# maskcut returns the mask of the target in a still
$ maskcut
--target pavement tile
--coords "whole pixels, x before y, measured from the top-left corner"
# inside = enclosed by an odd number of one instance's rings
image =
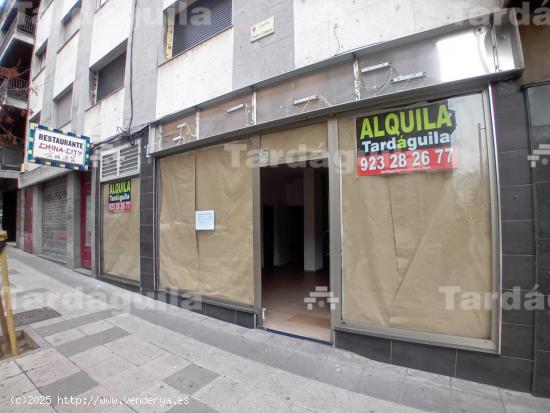
[[[134,413],[135,411],[131,409],[131,408],[124,404],[119,404],[121,405],[116,405],[108,409],[105,413]]]
[[[322,360],[309,356],[299,353],[294,353],[279,367],[282,369],[295,374],[301,375],[301,376],[317,380],[319,376],[320,371],[326,364]]]
[[[9,403],[12,396],[16,396],[30,393],[36,389],[35,387],[26,375],[20,374],[15,376],[11,377],[0,382],[0,403],[8,402]]]
[[[99,384],[83,371],[80,372],[39,388],[39,390],[43,395],[52,397],[52,405],[57,405],[59,400],[58,398],[62,398],[74,396],[77,396],[89,390]]]
[[[176,406],[172,408],[167,412],[171,413],[215,413],[219,411],[213,409],[205,404],[191,397],[188,404],[184,404]]]
[[[92,335],[109,329],[113,327],[113,324],[103,320],[102,320],[91,323],[79,326],[78,329],[87,335]]]
[[[259,344],[252,349],[248,355],[249,359],[259,362],[272,367],[279,367],[285,363],[294,353],[294,351],[274,346],[263,344]]]
[[[192,364],[166,378],[164,382],[181,391],[186,394],[191,395],[204,386],[212,381],[219,376],[219,375],[198,365]]]
[[[122,398],[133,396],[149,388],[160,381],[152,375],[137,367],[131,367],[117,375],[110,377],[102,382],[101,384]]]
[[[183,336],[180,337],[172,337],[161,342],[160,341],[152,340],[154,344],[170,352],[188,360],[194,362],[202,358],[211,351],[213,350],[213,347],[209,345],[193,339]]]
[[[57,360],[27,372],[27,375],[36,387],[42,387],[46,385],[57,381],[72,375],[80,371],[80,370],[74,363],[67,359],[63,359],[61,360]]]
[[[269,373],[270,369],[268,366],[233,354],[219,349],[213,349],[202,358],[195,363],[217,373],[223,375],[249,387],[254,387],[259,378]]]
[[[17,375],[22,373],[22,371],[16,363],[15,361],[10,361],[8,362],[4,362],[0,363],[0,381],[2,381],[6,379]]]
[[[83,368],[105,362],[114,358],[119,358],[119,356],[115,354],[104,346],[103,345],[99,345],[88,350],[81,352],[69,357],[72,361],[80,367]]]
[[[145,370],[156,377],[162,380],[169,376],[186,367],[192,363],[182,358],[171,354],[169,354],[164,356],[157,358],[141,366]]]
[[[37,322],[30,325],[33,329],[37,329],[62,322],[62,321],[66,321],[64,317],[55,317],[57,318],[53,318],[42,321]]]
[[[320,412],[328,412],[340,413],[342,410],[342,401],[348,400],[349,392],[338,387],[332,386],[316,381],[310,380],[307,385],[302,387],[296,394],[293,404],[308,409]]]
[[[48,403],[47,405],[44,397],[37,389],[26,394],[25,395],[26,400],[30,399],[37,402],[36,404],[20,404],[12,403],[11,398],[0,403],[0,412],[5,413],[55,413],[55,411]],[[23,403],[22,398],[18,403]]]
[[[546,413],[550,411],[550,399],[534,397],[530,394],[517,392],[509,390],[500,389],[506,413]]]
[[[89,412],[100,413],[105,413],[111,410],[114,406],[114,401],[117,405],[119,401],[117,396],[101,385],[98,385],[83,393],[78,396],[79,403],[70,403],[56,405],[56,410],[60,413],[85,413]]]
[[[168,354],[167,352],[154,345],[146,342],[134,336],[131,335],[126,337],[118,339],[104,345],[108,348],[108,349],[132,362],[134,364],[139,366],[147,363],[155,359]]]
[[[335,350],[332,346],[311,341],[307,340],[303,340],[299,345],[293,349],[298,353],[305,354],[309,356],[317,358],[323,360],[327,360]],[[352,363],[355,365],[358,363]]]
[[[184,401],[187,396],[163,382],[158,382],[153,386],[137,394],[135,402],[128,400],[128,406],[139,413],[163,413],[184,402]]]
[[[84,369],[93,379],[101,383],[128,370],[133,368],[134,366],[131,362],[119,356],[113,354],[104,361],[86,366]]]
[[[46,339],[51,345],[56,346],[75,340],[84,336],[84,333],[83,333],[77,329],[71,329],[46,337]]]
[[[236,382],[224,377],[218,377],[203,387],[193,394],[193,398],[198,400],[214,409],[225,412],[230,411],[232,407],[251,392],[250,389]]]
[[[88,350],[99,345],[107,343],[128,335],[127,332],[117,327],[112,327],[114,328],[87,336],[85,336],[67,343],[57,346],[57,350],[66,357],[69,357],[81,352]]]
[[[450,381],[450,377],[434,375],[409,369],[403,387],[399,403],[403,405],[426,411],[435,411],[439,413],[447,413],[451,412]]]
[[[65,319],[62,320],[55,323],[50,323],[44,326],[38,327],[36,329],[37,333],[44,337],[56,334],[71,329],[75,327],[72,323]]]
[[[357,366],[346,364],[341,365],[326,361],[320,366],[316,374],[317,380],[324,382],[324,383],[340,387],[353,392],[364,372],[364,368],[360,365]]]
[[[35,352],[31,354],[25,355],[16,359],[15,361],[23,371],[28,371],[42,366],[49,363],[62,360],[65,358],[57,350],[53,348],[41,350]]]
[[[454,378],[451,379],[452,412],[457,413],[487,411],[498,413],[504,413],[505,409],[499,389],[495,387]]]
[[[290,410],[291,406],[290,402],[268,394],[258,391],[252,391],[246,396],[229,409],[227,411],[238,413],[274,413],[287,412]]]
[[[373,367],[365,370],[357,383],[354,391],[369,396],[393,402],[398,402],[403,389],[406,376],[406,369],[384,368]]]
[[[398,413],[396,412],[405,413],[420,412],[424,413],[424,411],[420,411],[412,408],[407,407],[406,410],[398,410],[400,406],[393,402],[375,398],[361,394],[355,393],[349,393],[349,397],[347,399],[341,400],[340,409],[348,413],[363,413],[367,412],[388,413]]]
[[[282,370],[274,369],[266,375],[259,378],[255,384],[255,388],[264,392],[276,395],[277,396],[282,399],[290,401],[294,401],[303,388],[307,387],[311,381],[301,376],[297,375]]]
[[[36,330],[40,335],[45,336],[56,334],[63,331],[91,323],[97,321],[112,317],[113,313],[113,310],[102,310],[104,311],[94,312],[93,313],[71,318],[65,318],[65,320],[58,323],[51,324],[41,327],[37,328]]]

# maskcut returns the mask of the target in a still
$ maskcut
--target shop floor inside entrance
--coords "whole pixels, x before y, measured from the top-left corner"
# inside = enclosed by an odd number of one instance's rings
[[[286,266],[277,268],[268,269],[263,271],[262,300],[262,306],[266,309],[265,314],[264,327],[275,330],[325,341],[330,341],[330,307],[325,298],[320,297],[308,308],[304,299],[321,287],[328,289],[329,283],[328,271],[304,272],[298,268]]]

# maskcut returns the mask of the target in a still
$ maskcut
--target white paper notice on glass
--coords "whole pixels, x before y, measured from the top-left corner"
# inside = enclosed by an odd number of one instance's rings
[[[215,230],[215,214],[214,210],[205,210],[203,211],[195,211],[196,219],[195,225],[197,230]]]

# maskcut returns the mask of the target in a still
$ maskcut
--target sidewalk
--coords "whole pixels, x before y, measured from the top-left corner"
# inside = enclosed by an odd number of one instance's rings
[[[48,306],[62,315],[24,327],[40,345],[40,349],[11,360],[0,362],[0,412],[205,412],[288,412],[297,413],[326,412],[507,412],[550,412],[550,400],[534,398],[530,395],[375,362],[335,348],[256,330],[250,330],[167,305],[88,277],[11,247],[8,252],[15,312]]]

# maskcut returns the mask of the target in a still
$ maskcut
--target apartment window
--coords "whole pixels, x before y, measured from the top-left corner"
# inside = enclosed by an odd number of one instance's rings
[[[58,128],[63,127],[71,121],[72,113],[72,89],[70,91],[57,100],[56,103],[57,120],[56,124]]]
[[[95,102],[100,101],[120,88],[124,85],[124,81],[126,60],[126,53],[124,53],[110,63],[105,66],[97,72],[97,86]]]
[[[232,25],[232,0],[198,0],[190,4],[186,2],[178,2],[174,9],[169,10],[167,18],[167,35],[166,39],[167,51],[166,55],[169,58],[174,55],[191,48]]]
[[[43,70],[45,66],[46,60],[46,56],[47,48],[42,48],[42,50],[41,50],[35,54],[34,61],[34,66],[33,73],[36,74]]]
[[[107,3],[108,0],[97,0],[97,9],[101,8],[105,3]]]
[[[62,38],[62,43],[64,44],[69,41],[72,37],[80,28],[81,16],[81,12],[80,5],[78,4],[71,9],[63,19],[62,22],[61,32]]]

